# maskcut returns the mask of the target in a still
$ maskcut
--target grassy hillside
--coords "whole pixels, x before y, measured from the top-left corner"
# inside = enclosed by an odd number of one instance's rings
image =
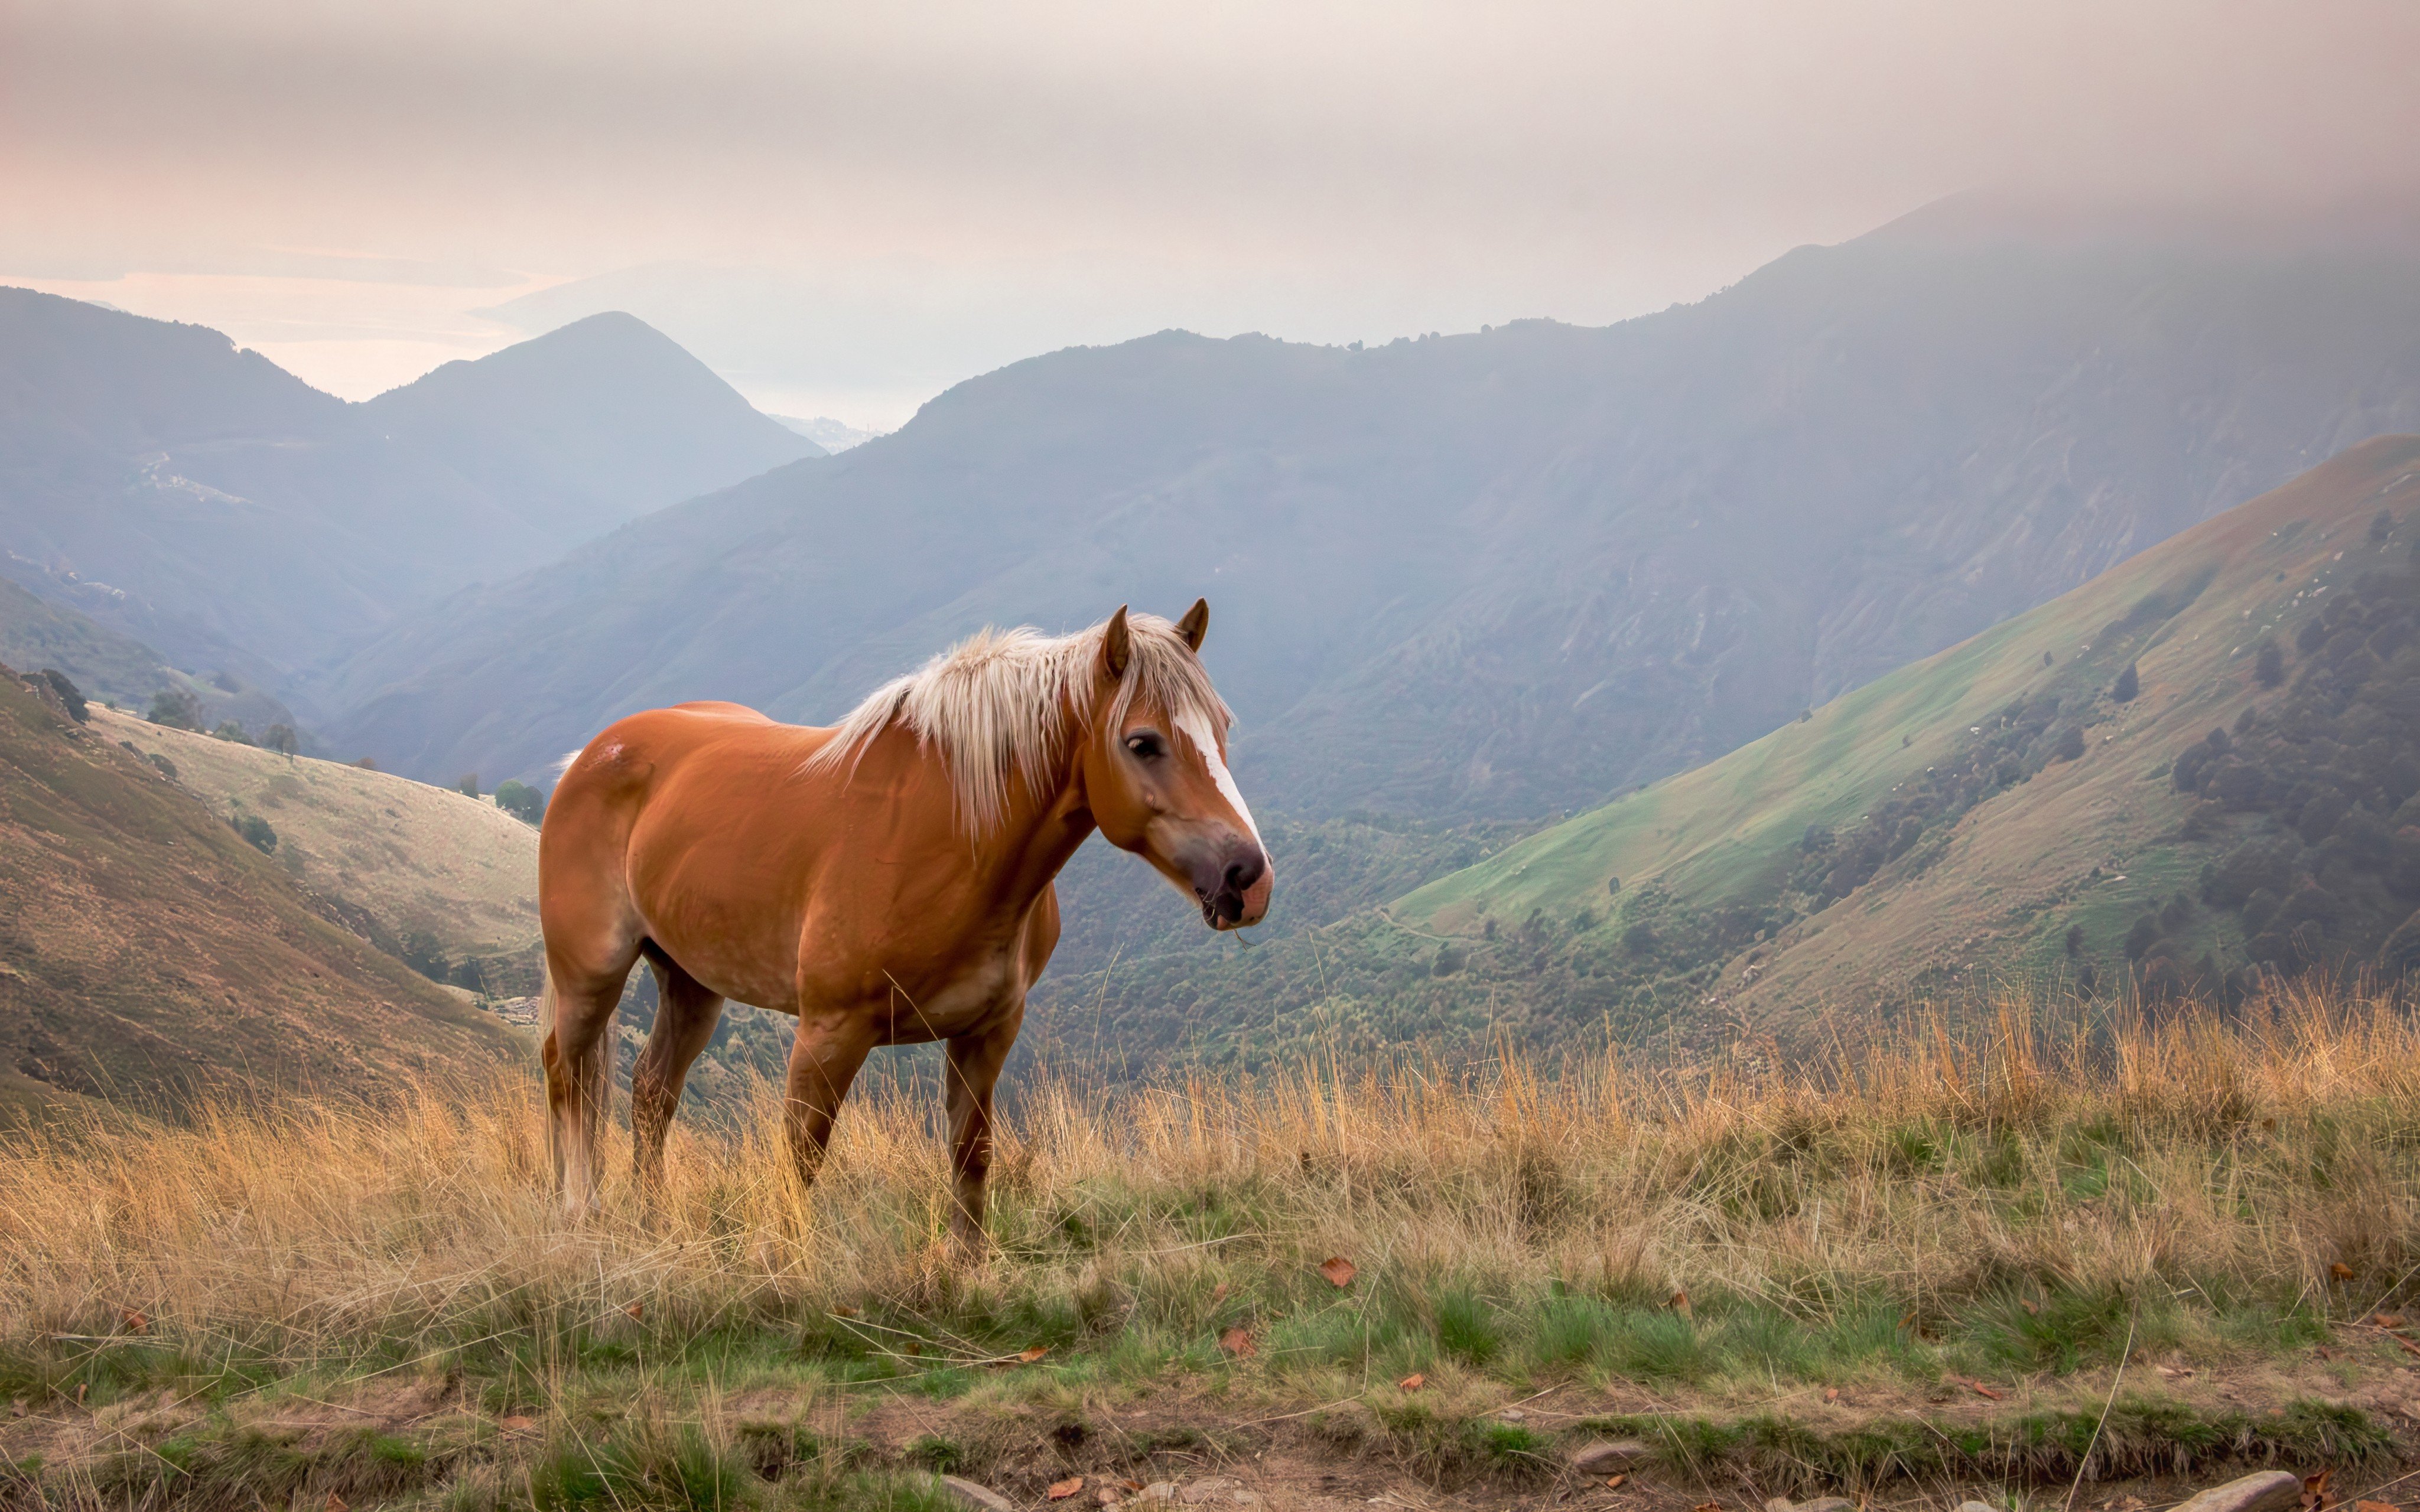
[[[539,937],[536,905],[536,830],[482,799],[352,765],[288,758],[272,751],[150,724],[116,712],[95,709],[91,728],[105,740],[169,760],[178,781],[225,819],[257,816],[274,830],[274,859],[307,887],[365,910],[391,942],[418,955],[491,963],[509,979],[491,983],[499,990],[535,991],[533,954]]]
[[[360,1096],[490,1076],[529,1053],[515,1036],[322,915],[279,865],[189,793],[9,675],[0,675],[0,1071],[22,1094],[121,1094],[147,1103],[211,1086],[267,1083]]]
[[[2302,685],[2263,687],[2255,669],[2262,641],[2279,645],[2282,678],[2302,676],[2301,626],[2370,574],[2405,582],[2420,531],[2420,438],[2388,437],[2366,442],[2286,486],[2128,561],[2071,594],[1825,705],[1730,755],[1544,832],[1400,900],[1389,912],[1406,926],[1484,941],[1489,922],[1590,919],[1574,949],[1625,940],[1640,908],[1669,899],[1701,911],[1728,909],[1766,933],[1714,943],[1702,965],[1733,956],[1705,997],[1763,1017],[1923,995],[1981,973],[2123,974],[2130,925],[2188,895],[2175,955],[2242,964],[2247,944],[2242,923],[2197,901],[2203,870],[2263,821],[2176,789],[2170,763],[2211,730],[2238,729],[2246,706],[2285,707]],[[1827,860],[1948,771],[1985,773],[1954,811],[1936,803],[1842,877],[1825,872]],[[2127,666],[2137,668],[2138,695],[2122,702],[2112,694]],[[2053,749],[2072,729],[2074,760]]]
[[[618,1131],[603,1212],[568,1228],[550,1209],[534,1088],[440,1088],[398,1112],[335,1098],[166,1130],[57,1130],[0,1159],[0,1495],[11,1508],[410,1507],[429,1512],[770,1512],[947,1507],[935,1470],[989,1483],[1018,1507],[1095,1507],[1166,1483],[1189,1505],[1742,1512],[1768,1496],[1845,1492],[1877,1507],[2040,1506],[2144,1507],[2260,1468],[2332,1473],[2333,1495],[2408,1503],[2420,1416],[2412,1364],[2420,1038],[2391,1004],[2307,999],[2242,1026],[2197,1019],[2158,1026],[2027,1023],[1823,1068],[1677,1079],[1513,1056],[1470,1080],[1364,1062],[1241,1085],[1030,1088],[1003,1131],[986,1260],[951,1250],[931,1099],[856,1099],[811,1198],[787,1180],[772,1086],[726,1131],[681,1125],[655,1203],[630,1188]],[[1606,1440],[1636,1442],[1587,1474],[1574,1452]]]

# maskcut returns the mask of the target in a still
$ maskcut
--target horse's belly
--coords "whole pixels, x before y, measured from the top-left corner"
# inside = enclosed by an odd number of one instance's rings
[[[884,1021],[886,1042],[917,1043],[955,1037],[986,1027],[1018,998],[1010,964],[1004,962],[966,968],[937,983],[923,983],[912,998],[904,989],[888,992],[878,1010]]]

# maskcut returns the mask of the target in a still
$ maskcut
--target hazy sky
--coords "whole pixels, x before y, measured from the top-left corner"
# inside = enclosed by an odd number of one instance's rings
[[[2014,182],[2094,193],[2311,193],[2408,187],[2420,168],[2420,7],[2401,1],[2239,5],[2223,0],[1608,4],[913,4],[551,3],[0,0],[0,279],[217,326],[319,385],[357,398],[564,317],[617,302],[667,328],[768,409],[894,424],[946,383],[1032,351],[1182,326],[1343,342],[1543,315],[1597,323],[1707,293],[1795,243],[1841,239],[1948,192]]]

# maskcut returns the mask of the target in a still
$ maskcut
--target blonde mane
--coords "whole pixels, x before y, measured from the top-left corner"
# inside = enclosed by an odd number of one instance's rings
[[[970,834],[987,834],[1004,821],[1010,776],[1022,772],[1032,793],[1039,795],[1065,755],[1069,725],[1090,717],[1095,691],[1094,672],[1108,622],[1056,638],[1027,625],[1006,630],[987,627],[928,660],[922,668],[880,686],[836,726],[834,738],[806,761],[805,769],[848,763],[851,771],[876,735],[895,724],[913,732],[921,748],[937,750],[950,773],[958,817]],[[1150,614],[1128,614],[1130,657],[1101,728],[1115,732],[1139,696],[1177,722],[1197,714],[1214,730],[1225,731],[1233,717],[1192,651],[1169,621]]]

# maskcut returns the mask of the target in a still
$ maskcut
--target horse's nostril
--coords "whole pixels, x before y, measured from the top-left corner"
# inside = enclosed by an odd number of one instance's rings
[[[1261,877],[1265,868],[1264,858],[1256,852],[1246,857],[1233,862],[1225,870],[1224,879],[1227,888],[1239,894],[1249,890]]]

